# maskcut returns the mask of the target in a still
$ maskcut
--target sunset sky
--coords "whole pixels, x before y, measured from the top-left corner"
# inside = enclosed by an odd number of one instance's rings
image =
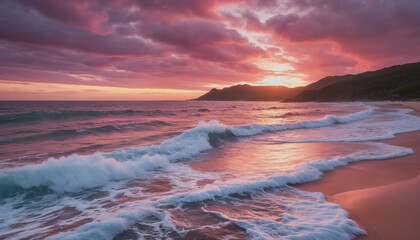
[[[229,0],[225,1],[207,0],[106,0],[99,1],[67,0],[1,0],[0,5],[0,100],[178,100],[195,98],[214,87],[224,87],[236,84],[302,86],[328,75],[340,75],[378,69],[387,66],[420,61],[420,0]]]

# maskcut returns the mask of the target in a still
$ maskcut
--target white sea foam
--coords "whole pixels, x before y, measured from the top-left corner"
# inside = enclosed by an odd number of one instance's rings
[[[168,167],[170,162],[191,157],[212,148],[212,142],[220,138],[227,138],[235,136],[247,136],[259,134],[265,132],[279,131],[306,128],[316,128],[328,126],[338,123],[346,123],[367,118],[372,115],[373,109],[363,111],[339,117],[339,116],[328,115],[321,120],[305,121],[292,124],[263,125],[259,124],[240,126],[226,126],[214,120],[207,122],[200,122],[196,127],[170,139],[163,141],[161,144],[135,148],[129,148],[107,153],[96,153],[92,155],[82,156],[75,154],[68,157],[62,157],[58,159],[51,158],[41,164],[29,165],[0,173],[0,178],[12,179],[15,184],[23,188],[46,186],[57,192],[73,192],[105,185],[108,181],[127,179],[144,175],[149,170]]]
[[[154,216],[157,220],[152,223],[147,223],[155,232],[154,238],[168,237],[168,232],[177,232],[182,236],[189,230],[182,230],[168,212],[168,208],[182,210],[201,201],[221,203],[227,202],[238,194],[244,194],[258,201],[264,201],[260,196],[284,189],[293,189],[292,196],[304,196],[303,199],[294,198],[287,202],[288,195],[284,195],[284,213],[278,215],[280,222],[266,217],[246,219],[224,213],[219,209],[208,211],[237,224],[246,230],[248,236],[254,239],[349,239],[363,232],[354,221],[350,220],[347,213],[337,205],[326,202],[322,194],[302,192],[289,186],[291,184],[311,181],[321,178],[324,172],[357,161],[392,158],[414,153],[410,149],[378,143],[366,143],[369,147],[357,149],[351,154],[304,163],[289,171],[264,173],[237,176],[229,173],[204,173],[195,171],[177,160],[189,158],[211,149],[227,139],[287,130],[278,134],[266,134],[253,137],[251,141],[259,138],[269,143],[287,142],[362,141],[391,138],[397,133],[420,129],[420,122],[418,117],[408,115],[409,110],[384,111],[372,107],[366,110],[343,116],[328,115],[321,119],[287,124],[227,126],[216,121],[200,122],[196,127],[157,145],[129,148],[106,153],[97,153],[86,156],[74,155],[57,159],[51,158],[40,164],[0,171],[0,195],[4,183],[22,188],[45,186],[56,192],[78,192],[68,194],[50,194],[42,195],[36,201],[27,201],[24,194],[7,195],[12,197],[1,199],[0,211],[5,213],[0,217],[0,237],[25,238],[36,236],[42,238],[57,231],[57,226],[68,226],[82,222],[89,218],[94,220],[68,232],[55,235],[49,239],[111,239],[119,233],[147,220],[147,216]],[[168,181],[169,189],[161,193],[151,193],[148,184],[135,184],[152,179]],[[60,216],[60,214],[76,214],[70,218],[59,218],[55,224],[44,224],[51,221],[51,216]],[[94,188],[100,186],[104,187],[93,189],[93,195],[99,192],[98,196],[89,199],[91,190],[80,192],[84,189]],[[346,103],[341,106],[351,109],[357,105]],[[30,196],[32,190],[22,190]],[[22,227],[11,227],[22,223],[26,224]],[[204,179],[207,185],[197,184]],[[363,104],[356,104],[361,108],[367,107]],[[152,171],[156,169],[162,169],[165,171]],[[145,236],[152,236],[140,231]],[[117,181],[133,179],[133,181]]]
[[[78,228],[74,231],[60,234],[59,235],[47,238],[48,239],[73,240],[86,239],[95,239],[99,240],[104,239],[111,239],[120,232],[128,228],[133,224],[143,219],[149,215],[162,215],[149,203],[139,203],[134,206],[138,211],[127,211],[121,214],[114,216],[107,216],[101,219],[97,219],[97,222],[86,224]]]
[[[302,164],[294,170],[268,175],[254,175],[217,181],[213,184],[197,189],[192,188],[189,192],[162,197],[151,204],[134,204],[128,207],[130,211],[112,216],[107,215],[106,219],[87,224],[73,231],[55,236],[49,239],[110,239],[118,233],[144,218],[148,214],[167,216],[161,218],[160,224],[165,224],[174,230],[173,224],[167,215],[162,215],[163,213],[159,206],[174,205],[181,205],[185,203],[216,199],[217,197],[228,198],[233,194],[245,194],[261,192],[268,188],[275,188],[298,183],[313,181],[322,177],[323,171],[330,170],[346,165],[352,162],[383,159],[403,156],[414,153],[411,149],[379,143],[369,143],[371,147],[346,156],[342,156],[331,159],[319,160]],[[227,216],[221,217],[233,221],[246,230],[248,235],[254,239],[270,239],[282,236],[286,239],[310,239],[314,237],[322,239],[352,239],[355,235],[364,233],[355,222],[349,219],[347,212],[341,209],[338,205],[326,202],[321,193],[307,193],[294,189],[299,193],[315,199],[315,201],[302,200],[289,202],[288,210],[292,210],[280,216],[285,222],[281,223],[266,219],[246,220],[235,219]],[[181,173],[188,177],[189,172]]]
[[[408,114],[406,114],[413,110],[405,109],[400,109],[393,112],[379,112],[371,117],[360,121],[352,122],[351,124],[328,126],[323,128],[301,129],[297,129],[293,131],[287,131],[281,134],[272,134],[268,136],[260,137],[257,139],[262,143],[296,143],[319,142],[356,142],[381,140],[394,138],[396,134],[419,130],[420,130],[420,121],[418,117]]]
[[[294,199],[291,201],[286,198],[281,198],[282,201],[287,201],[281,207],[290,210],[279,215],[277,220],[258,217],[252,220],[242,219],[235,216],[228,216],[220,211],[214,210],[205,212],[216,214],[223,218],[234,222],[246,230],[248,236],[252,239],[260,240],[273,239],[286,239],[284,240],[300,239],[304,240],[308,239],[351,239],[356,236],[366,234],[354,221],[348,218],[348,213],[337,204],[326,202],[323,194],[311,193],[306,193],[296,189],[294,194],[299,196],[304,196],[304,198],[299,200]],[[271,198],[276,198],[276,195]]]
[[[343,123],[347,123],[361,120],[367,118],[371,117],[374,111],[373,107],[363,111],[343,116],[327,115],[324,118],[316,120],[297,122],[299,123],[265,125],[256,124],[241,126],[235,126],[228,128],[232,133],[237,136],[248,136],[258,134],[264,132],[272,132],[288,130],[317,128],[329,126],[336,124]]]
[[[267,176],[266,174],[253,176],[252,177],[246,176],[243,178],[236,178],[227,183],[221,183],[176,196],[177,201],[186,202],[193,202],[202,201],[208,199],[212,199],[217,196],[227,197],[231,194],[240,193],[247,193],[260,190],[265,188],[278,187],[284,186],[288,184],[292,184],[315,181],[322,177],[323,171],[332,170],[338,167],[344,166],[354,162],[370,160],[376,160],[392,158],[405,156],[414,153],[412,149],[380,143],[370,143],[372,148],[362,150],[350,155],[337,157],[333,159],[325,160],[318,160],[311,162],[306,162],[300,165],[294,170],[286,172],[282,172],[277,175],[271,175]]]
[[[21,187],[26,188],[42,186],[46,186],[57,192],[74,192],[83,189],[101,186],[112,180],[120,180],[144,175],[149,170],[168,167],[169,163],[166,159],[158,155],[153,156],[147,155],[142,155],[139,159],[120,162],[113,158],[107,157],[100,153],[96,153],[88,156],[82,156],[75,154],[68,157],[62,157],[58,159],[51,158],[43,163],[34,165],[29,165],[16,169],[8,171],[4,177],[12,178],[15,184]]]

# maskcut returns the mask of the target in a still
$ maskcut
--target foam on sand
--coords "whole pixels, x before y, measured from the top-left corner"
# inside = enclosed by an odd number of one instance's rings
[[[264,193],[269,189],[274,189],[292,184],[313,181],[321,178],[324,171],[347,165],[352,162],[392,158],[414,153],[411,149],[379,143],[370,143],[372,148],[359,151],[350,155],[304,163],[295,169],[290,171],[277,173],[270,175],[255,175],[216,181],[215,184],[207,185],[198,189],[193,187],[189,192],[164,197],[149,204],[135,204],[130,206],[127,212],[111,216],[107,215],[105,220],[87,224],[73,231],[56,236],[50,239],[79,239],[83,238],[110,239],[136,222],[141,221],[148,214],[161,217],[158,225],[163,226],[161,234],[170,231],[176,231],[180,234],[185,234],[183,230],[174,227],[174,223],[160,206],[172,205],[180,210],[184,204],[219,199],[228,199],[235,194],[255,194]],[[226,215],[220,212],[216,211],[222,218],[234,222],[246,230],[247,234],[254,239],[267,239],[278,238],[282,236],[286,239],[311,239],[315,236],[324,239],[350,239],[357,235],[364,233],[355,222],[349,219],[347,212],[335,204],[326,202],[322,193],[305,193],[293,188],[294,193],[304,197],[305,199],[289,201],[285,208],[287,212],[281,215],[282,222],[274,221],[264,218],[253,220],[245,220]],[[186,177],[189,172],[184,172]]]

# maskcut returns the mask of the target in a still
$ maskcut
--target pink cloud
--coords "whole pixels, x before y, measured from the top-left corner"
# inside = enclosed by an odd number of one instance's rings
[[[154,24],[143,24],[140,28],[140,34],[150,38],[155,41],[180,47],[190,49],[207,45],[211,45],[221,43],[246,43],[247,39],[240,35],[236,30],[227,28],[223,24],[205,21],[184,21],[176,24],[164,24],[160,23]]]
[[[268,76],[299,77],[303,80],[314,81],[327,75],[339,75],[420,60],[420,2],[416,0],[393,1],[389,0],[368,1],[324,0],[288,0],[284,1],[266,0],[231,0],[227,1],[207,0],[162,0],[140,1],[132,0],[74,1],[54,0],[24,1],[0,1],[0,80],[53,83],[68,83],[81,85],[191,89],[205,90],[211,85],[225,85],[243,82],[257,83]],[[267,70],[260,62],[278,64],[289,67],[283,70]]]
[[[291,42],[333,42],[339,45],[342,51],[358,57],[359,59],[374,62],[381,62],[381,59],[400,58],[403,54],[405,61],[416,61],[420,53],[420,48],[415,46],[420,40],[420,14],[420,2],[412,0],[398,1],[385,0],[379,1],[356,1],[326,0],[308,1],[299,0],[290,1],[288,7],[295,10],[294,13],[280,13],[267,20],[263,27],[265,31],[272,32],[276,36]],[[382,64],[372,64],[377,66]]]
[[[4,4],[0,10],[0,39],[7,40],[12,42],[32,44],[60,48],[70,49],[76,51],[104,54],[107,55],[156,55],[160,54],[165,50],[162,47],[158,48],[152,43],[148,43],[140,39],[134,39],[127,36],[123,36],[114,34],[106,35],[98,35],[82,29],[71,26],[64,25],[51,19],[39,15],[22,6],[14,4]]]
[[[77,0],[68,1],[64,0],[43,0],[31,1],[19,0],[19,2],[36,10],[43,15],[49,18],[51,18],[68,25],[76,26],[97,33],[108,33],[111,29],[106,26],[108,19],[108,14],[107,12],[100,2],[93,1]]]

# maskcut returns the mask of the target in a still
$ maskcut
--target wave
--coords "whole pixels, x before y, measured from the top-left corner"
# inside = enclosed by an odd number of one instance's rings
[[[110,116],[117,115],[130,116],[134,115],[149,116],[162,116],[160,115],[169,116],[175,116],[176,114],[172,112],[168,111],[156,110],[151,111],[131,110],[105,111],[94,111],[72,110],[65,111],[35,111],[23,113],[8,114],[0,115],[0,124],[13,123],[29,122],[33,121],[54,120],[82,117],[93,117]]]
[[[275,107],[277,106],[269,107],[256,107],[251,110],[254,110],[258,111],[263,110],[278,110],[295,109],[307,109],[310,107],[304,106],[300,106],[293,105],[289,106],[279,106]]]
[[[117,131],[122,132],[128,130],[136,129],[136,130],[140,129],[149,130],[153,127],[166,126],[171,126],[172,124],[164,121],[154,120],[154,121],[139,123],[128,124],[118,125],[106,125],[98,127],[91,128],[73,129],[66,129],[53,131],[43,134],[36,134],[23,137],[13,138],[6,138],[0,139],[0,143],[18,142],[38,140],[48,138],[46,139],[55,138],[72,137],[78,135],[84,135],[94,133],[108,133]]]
[[[355,121],[370,117],[373,112],[372,108],[367,110],[343,116],[326,115],[323,119],[287,124],[263,125],[257,124],[238,126],[226,126],[215,120],[207,122],[200,122],[195,128],[186,131],[179,135],[164,141],[158,145],[154,145],[122,149],[107,153],[96,153],[92,155],[82,156],[75,154],[68,157],[62,157],[58,159],[51,158],[41,164],[29,165],[19,168],[0,172],[0,190],[2,179],[10,179],[17,187],[26,188],[45,186],[57,192],[74,192],[104,185],[109,181],[127,179],[146,174],[148,170],[169,167],[169,162],[190,158],[200,153],[211,149],[224,141],[237,137],[249,136],[267,132],[297,129],[302,128],[316,128]],[[1,193],[0,195],[7,196],[11,193]]]
[[[258,218],[250,220],[229,212],[227,216],[224,211],[216,210],[209,211],[203,209],[205,213],[215,215],[226,221],[233,222],[243,229],[245,229],[248,238],[261,240],[270,239],[282,239],[286,240],[299,239],[352,239],[359,235],[366,235],[366,232],[359,228],[356,222],[350,219],[348,213],[337,204],[326,202],[323,194],[310,193],[306,193],[296,190],[292,193],[304,199],[302,199],[289,202],[285,204],[280,204],[270,199],[276,199],[277,195],[264,193],[269,196],[262,201],[267,202],[285,211],[275,216],[279,219],[274,220],[269,218]]]
[[[0,175],[0,197],[5,198],[13,195],[23,189],[46,187],[58,193],[67,192],[76,192],[85,189],[101,186],[112,180],[118,180],[137,177],[146,175],[148,170],[169,167],[168,161],[164,157],[146,155],[135,161],[128,161],[120,162],[113,158],[107,157],[100,153],[95,153],[94,155],[82,156],[75,154],[68,157],[62,157],[57,159],[51,158],[41,164],[29,165],[9,171]]]
[[[303,115],[302,113],[294,112],[288,112],[279,116],[276,117],[279,118],[286,118],[295,116],[299,116]]]
[[[295,123],[266,125],[256,124],[247,125],[243,126],[239,126],[231,127],[231,131],[237,136],[246,136],[258,134],[264,132],[271,132],[287,130],[301,129],[318,128],[323,127],[330,126],[335,124],[348,123],[361,120],[368,118],[372,116],[374,112],[374,108],[369,108],[369,109],[362,111],[343,116],[327,115],[324,118],[316,120],[303,121]]]
[[[273,116],[273,118],[288,118],[298,116],[317,116],[324,115],[324,113],[319,109],[312,111],[296,112],[297,111],[291,112],[287,112],[283,114],[279,115]]]
[[[332,159],[320,160],[309,162],[305,162],[297,167],[296,169],[286,172],[282,172],[278,175],[264,176],[257,175],[254,179],[249,179],[249,177],[237,178],[227,184],[213,185],[193,192],[177,195],[179,196],[174,197],[177,201],[186,202],[194,202],[203,201],[209,199],[213,199],[216,197],[228,197],[229,195],[238,193],[241,194],[254,192],[269,188],[275,188],[298,183],[310,182],[321,179],[323,172],[333,170],[339,167],[345,166],[351,163],[355,162],[373,160],[380,160],[406,156],[414,153],[413,149],[390,145],[382,143],[369,143],[374,148],[360,151],[356,153],[345,156],[340,156]]]
[[[100,235],[104,239],[111,239],[119,233],[151,214],[157,215],[165,215],[159,207],[171,205],[179,209],[183,209],[191,203],[222,200],[229,199],[238,194],[242,196],[249,194],[254,197],[256,193],[267,193],[267,189],[286,187],[300,195],[305,196],[313,200],[298,199],[289,202],[287,208],[293,210],[280,215],[284,222],[271,221],[267,219],[252,220],[236,219],[225,215],[220,216],[225,219],[234,222],[246,230],[253,239],[266,239],[277,238],[294,239],[298,236],[310,238],[316,236],[321,239],[350,239],[359,234],[364,234],[364,231],[359,228],[355,222],[348,218],[348,213],[335,204],[326,202],[324,196],[320,193],[306,193],[287,186],[293,184],[313,181],[321,178],[324,171],[332,170],[350,163],[360,161],[385,159],[403,156],[414,153],[411,149],[379,143],[368,143],[373,147],[348,155],[335,158],[302,163],[294,170],[266,175],[246,176],[238,178],[233,178],[217,184],[210,184],[200,188],[195,188],[189,192],[168,196],[156,201],[131,205],[129,212],[108,216],[106,220],[86,224],[72,231],[55,236],[49,239],[90,239]],[[170,216],[160,216],[161,224],[166,225],[169,230],[186,233],[174,227]],[[221,212],[212,212],[221,215]],[[204,209],[202,211],[211,212]],[[285,237],[285,232],[289,238]]]

